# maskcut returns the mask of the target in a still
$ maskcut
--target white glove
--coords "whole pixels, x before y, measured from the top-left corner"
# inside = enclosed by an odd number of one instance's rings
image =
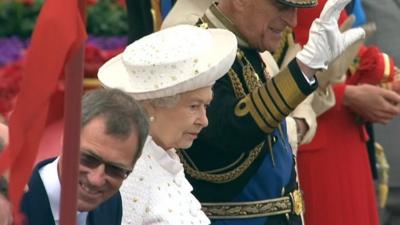
[[[328,0],[325,5],[320,15],[320,17],[314,20],[310,29],[308,42],[296,56],[296,58],[309,67],[313,69],[327,69],[329,63],[342,53],[348,46],[365,37],[365,32],[363,28],[353,28],[348,30],[343,33],[340,32],[337,21],[341,12],[350,1],[351,0]]]

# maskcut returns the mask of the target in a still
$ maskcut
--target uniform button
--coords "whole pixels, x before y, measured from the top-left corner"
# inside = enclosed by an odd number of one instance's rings
[[[272,144],[275,144],[277,142],[277,138],[274,134],[272,137]]]

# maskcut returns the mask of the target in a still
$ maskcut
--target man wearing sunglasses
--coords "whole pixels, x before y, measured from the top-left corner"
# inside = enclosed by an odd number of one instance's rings
[[[77,225],[117,225],[121,223],[122,211],[122,204],[119,189],[124,179],[129,175],[141,153],[144,142],[148,133],[148,122],[142,110],[130,96],[118,90],[112,89],[106,90],[105,89],[88,92],[83,98],[82,106],[80,156],[77,197]],[[26,216],[28,225],[59,225],[60,195],[61,188],[67,188],[60,185],[62,155],[58,157],[40,162],[34,171],[29,183],[29,191],[23,196],[22,209]]]

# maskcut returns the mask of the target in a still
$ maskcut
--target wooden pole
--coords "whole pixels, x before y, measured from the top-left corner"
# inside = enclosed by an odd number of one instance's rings
[[[65,66],[65,80],[64,115],[64,124],[63,153],[61,180],[61,196],[60,219],[60,225],[76,225],[77,207],[77,191],[78,175],[79,159],[81,115],[81,101],[83,90],[84,53],[84,44],[72,53]],[[82,18],[86,18],[85,11],[85,0],[76,0],[78,3]]]

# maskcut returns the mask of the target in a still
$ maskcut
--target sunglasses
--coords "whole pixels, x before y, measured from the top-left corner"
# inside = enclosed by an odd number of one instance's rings
[[[115,165],[111,162],[108,162],[104,160],[99,156],[96,155],[92,153],[85,152],[81,152],[80,155],[80,164],[84,166],[89,168],[94,169],[103,164],[105,165],[105,173],[109,176],[113,178],[121,179],[125,179],[132,171],[132,169],[128,169],[120,167]]]

